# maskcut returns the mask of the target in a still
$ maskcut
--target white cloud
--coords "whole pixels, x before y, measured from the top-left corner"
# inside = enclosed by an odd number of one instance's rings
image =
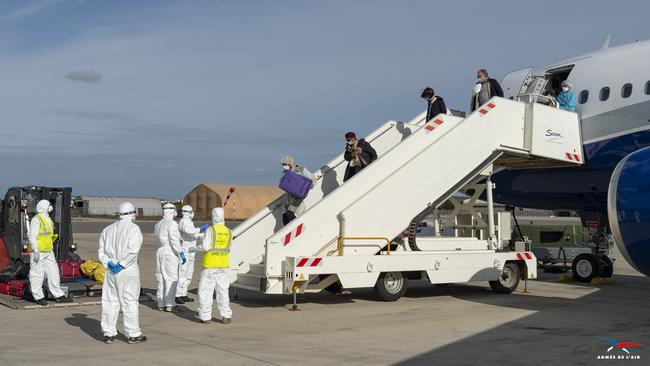
[[[0,23],[13,23],[22,21],[31,18],[36,17],[42,14],[57,8],[61,8],[78,6],[82,4],[84,0],[43,0],[41,1],[32,2],[27,5],[10,12],[6,13],[0,17]]]

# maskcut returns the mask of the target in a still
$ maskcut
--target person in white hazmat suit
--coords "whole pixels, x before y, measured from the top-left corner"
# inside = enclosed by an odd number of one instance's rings
[[[229,305],[230,269],[229,254],[233,238],[233,234],[231,230],[225,226],[223,208],[214,208],[212,211],[212,225],[205,232],[205,236],[202,241],[202,245],[192,249],[192,251],[200,251],[204,252],[203,259],[203,269],[200,276],[199,286],[198,290],[199,300],[198,311],[200,320],[204,323],[210,323],[212,316],[213,295],[216,289],[218,308],[220,313],[222,324],[231,324],[232,312]]]
[[[48,214],[54,210],[48,200],[40,200],[36,207],[37,213],[31,220],[29,227],[28,239],[31,246],[29,279],[31,291],[35,302],[42,306],[47,305],[47,301],[44,297],[43,288],[44,279],[47,278],[49,292],[51,293],[57,303],[62,302],[71,302],[73,299],[66,297],[60,286],[60,276],[59,269],[53,249],[54,243],[58,237],[54,232],[54,223]]]
[[[101,327],[105,337],[105,343],[109,344],[113,343],[117,334],[116,326],[120,309],[123,313],[124,332],[128,339],[128,343],[132,344],[147,341],[147,337],[142,334],[139,324],[140,273],[138,263],[138,255],[142,245],[143,239],[140,228],[134,222],[136,211],[134,206],[128,202],[124,202],[119,206],[118,221],[106,227],[102,232],[99,239],[98,257],[101,263],[110,270],[106,273],[102,289],[102,304]]]
[[[154,232],[158,247],[156,254],[156,264],[155,275],[157,282],[157,302],[159,310],[169,312],[179,311],[182,309],[176,305],[175,300],[179,277],[180,268],[181,264],[185,264],[187,260],[186,256],[181,246],[180,235],[178,225],[174,220],[176,213],[176,208],[172,203],[168,203],[163,206],[163,218],[155,225]]]
[[[181,219],[179,222],[179,229],[181,236],[181,244],[184,252],[188,252],[187,258],[187,262],[181,266],[175,302],[178,303],[192,302],[195,300],[187,296],[189,287],[193,276],[195,260],[195,252],[189,248],[196,248],[196,240],[204,238],[202,233],[209,225],[207,224],[197,228],[194,224],[192,220],[194,216],[193,208],[188,205],[184,205],[181,209]]]

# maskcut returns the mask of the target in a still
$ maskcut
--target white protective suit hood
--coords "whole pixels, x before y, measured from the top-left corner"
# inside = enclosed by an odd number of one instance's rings
[[[194,218],[194,214],[193,209],[192,207],[188,205],[184,205],[181,209],[183,219],[188,219],[192,220]]]
[[[129,202],[123,202],[119,207],[118,211],[119,219],[120,220],[128,220],[132,221],[134,220],[136,215],[136,211],[134,205]]]
[[[47,214],[53,210],[49,201],[47,200],[40,200],[37,204],[36,209],[38,213],[47,215]]]
[[[166,203],[163,207],[163,217],[168,219],[172,219],[177,216],[176,208],[173,204],[169,203]]]
[[[224,212],[223,208],[219,207],[213,209],[211,213],[212,219],[212,223],[215,224],[224,224]]]

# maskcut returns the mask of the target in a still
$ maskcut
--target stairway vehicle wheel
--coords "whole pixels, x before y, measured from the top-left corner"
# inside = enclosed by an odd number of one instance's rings
[[[17,259],[15,262],[14,266],[15,270],[15,278],[18,279],[24,279],[28,278],[30,267],[29,258],[25,264],[21,259]]]
[[[599,258],[601,262],[601,272],[599,276],[600,277],[604,278],[608,278],[612,277],[614,264],[612,260],[606,255],[600,255]]]
[[[343,288],[342,285],[340,281],[338,281],[326,287],[325,290],[326,291],[332,294],[340,294],[343,292]]]
[[[572,264],[572,272],[575,279],[582,282],[589,282],[595,277],[602,273],[602,267],[600,262],[596,256],[592,254],[588,253],[584,253],[575,257]]]
[[[504,294],[508,294],[514,291],[518,286],[520,281],[521,275],[519,267],[515,262],[509,262],[505,264],[505,265],[500,275],[498,280],[493,281],[489,281],[490,287],[497,293]]]
[[[375,290],[381,299],[385,301],[395,301],[402,297],[405,293],[407,288],[407,279],[402,272],[384,272],[380,274],[375,286]]]

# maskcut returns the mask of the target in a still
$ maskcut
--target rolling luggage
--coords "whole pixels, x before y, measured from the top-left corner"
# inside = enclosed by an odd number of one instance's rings
[[[68,286],[68,291],[71,297],[101,297],[102,293],[102,285],[91,279],[77,279],[65,282],[65,285]]]
[[[87,287],[85,283],[85,282],[80,281],[78,282],[66,282],[65,284],[68,288],[68,296],[74,298],[84,297],[87,296]]]
[[[313,182],[311,179],[304,177],[288,169],[283,175],[279,184],[279,188],[286,192],[291,194],[299,198],[305,198],[308,194],[309,191],[312,186]]]
[[[9,283],[0,282],[0,294],[9,294],[10,287]]]
[[[87,292],[87,296],[92,297],[101,297],[102,295],[102,284],[92,281],[91,281],[83,283],[86,285]]]
[[[65,259],[67,260],[62,260],[58,261],[59,270],[61,278],[82,278],[82,273],[80,269],[81,262],[77,260],[69,259]]]
[[[47,281],[45,281],[44,286],[44,291],[45,297],[49,300],[54,300],[55,298],[49,290],[49,288],[47,284]],[[69,297],[69,289],[67,285],[61,284],[60,287],[64,294],[64,297]]]
[[[31,297],[31,293],[29,284],[29,280],[14,280],[9,283],[10,288],[9,289],[9,294],[16,297],[23,298]]]

